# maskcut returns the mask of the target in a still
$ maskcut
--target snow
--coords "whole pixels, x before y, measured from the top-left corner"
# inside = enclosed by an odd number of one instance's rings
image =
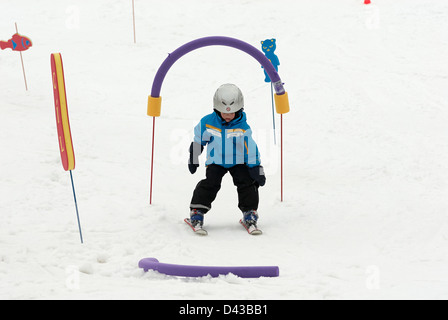
[[[19,32],[33,40],[33,47],[23,53],[29,91],[25,89],[18,52],[0,51],[0,299],[448,299],[448,138],[447,134],[448,112],[448,2],[432,0],[375,0],[367,7],[362,0],[319,1],[215,0],[135,1],[137,44],[133,42],[132,1],[104,0],[61,1],[1,0],[0,40],[9,40],[18,24]],[[209,234],[206,238],[194,235],[184,223],[192,191],[205,172],[203,164],[194,176],[187,171],[187,150],[199,118],[210,112],[212,97],[218,85],[229,82],[237,84],[244,92],[248,119],[260,148],[268,182],[260,191],[259,224],[265,234],[251,238],[239,224],[236,192],[229,175],[225,177],[221,191],[205,221]],[[231,48],[215,46],[193,51],[178,61],[168,73],[162,87],[162,116],[156,119],[153,205],[149,205],[152,118],[146,116],[146,103],[156,71],[169,52],[192,39],[218,35],[234,37],[258,47],[261,40],[276,37],[279,72],[290,98],[291,112],[284,115],[284,202],[280,201],[280,146],[273,143],[270,88],[258,63],[248,55]],[[57,140],[49,59],[52,52],[61,52],[64,63],[70,121],[76,160],[73,174],[84,240],[80,243],[69,173],[62,169]],[[214,278],[177,278],[137,268],[139,259],[153,256],[161,262],[192,265],[279,265],[279,278],[244,279],[231,275]],[[277,140],[281,120],[276,114]]]

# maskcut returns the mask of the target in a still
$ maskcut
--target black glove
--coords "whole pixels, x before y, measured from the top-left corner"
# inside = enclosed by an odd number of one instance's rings
[[[249,174],[252,179],[256,181],[255,182],[259,184],[259,186],[264,186],[266,181],[266,179],[263,167],[260,165],[261,166],[257,166],[250,168],[249,166]]]
[[[199,156],[202,152],[204,148],[202,145],[195,142],[192,142],[189,149],[190,156],[189,154],[188,168],[192,175],[193,174],[194,174],[199,166]]]

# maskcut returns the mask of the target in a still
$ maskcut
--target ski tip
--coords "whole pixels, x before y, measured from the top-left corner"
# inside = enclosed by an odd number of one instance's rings
[[[196,230],[195,233],[196,234],[201,236],[205,236],[209,234],[208,233],[207,231],[203,229],[198,229],[200,230]]]

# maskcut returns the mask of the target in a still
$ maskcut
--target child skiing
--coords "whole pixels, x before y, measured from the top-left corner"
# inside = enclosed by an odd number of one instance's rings
[[[243,212],[243,217],[240,222],[250,234],[261,234],[261,230],[257,228],[258,213],[257,212],[259,202],[258,187],[264,185],[266,181],[257,146],[252,137],[251,130],[246,121],[246,115],[243,111],[244,101],[241,90],[235,84],[224,84],[216,90],[213,100],[214,112],[202,118],[194,130],[194,139],[189,148],[190,152],[188,166],[190,172],[194,174],[199,166],[199,156],[207,144],[206,178],[198,183],[193,193],[190,206],[190,218],[184,219],[196,233],[206,235],[207,231],[203,230],[204,216],[211,208],[212,203],[220,189],[223,176],[229,171],[238,192],[238,207]]]

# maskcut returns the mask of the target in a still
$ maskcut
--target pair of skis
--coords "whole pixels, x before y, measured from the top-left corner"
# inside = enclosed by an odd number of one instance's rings
[[[190,218],[185,218],[184,220],[190,227],[193,231],[196,234],[204,236],[209,234],[208,233],[207,230],[200,226],[194,227],[191,223]],[[246,225],[242,219],[239,221],[240,223],[250,235],[261,235],[262,233],[262,231],[253,225],[249,226]]]

